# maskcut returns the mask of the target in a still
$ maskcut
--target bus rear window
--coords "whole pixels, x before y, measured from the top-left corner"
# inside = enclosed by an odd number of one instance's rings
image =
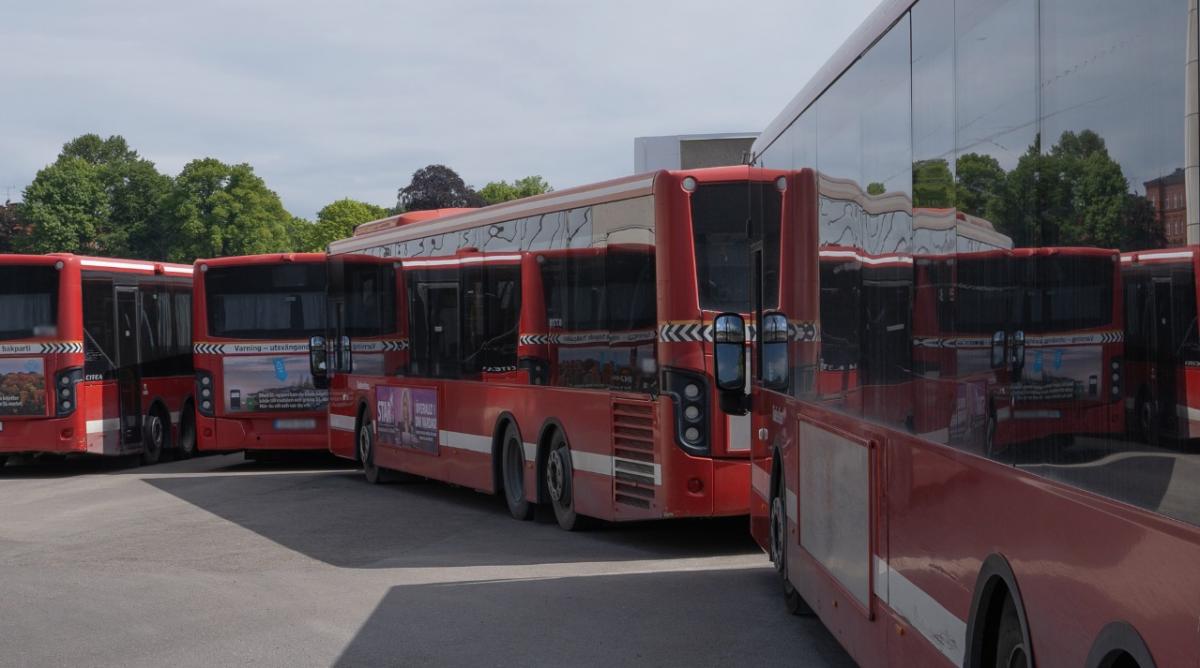
[[[57,335],[57,319],[59,272],[50,266],[18,266],[6,265],[0,267],[0,315],[0,340],[12,340],[36,337],[49,337]]]
[[[319,263],[211,267],[205,274],[204,282],[207,304],[208,334],[215,337],[255,340],[306,338],[324,334],[325,323],[326,277],[324,265]]]
[[[780,242],[781,195],[772,183],[741,183],[701,184],[691,196],[691,211],[700,309],[746,313],[752,310],[750,285],[752,240],[761,240],[763,245],[763,301],[765,309],[777,306]]]

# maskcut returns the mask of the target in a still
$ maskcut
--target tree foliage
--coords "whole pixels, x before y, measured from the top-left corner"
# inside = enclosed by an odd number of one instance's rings
[[[12,253],[18,251],[19,238],[25,234],[25,226],[21,213],[21,205],[6,201],[0,208],[0,253]]]
[[[86,134],[67,142],[54,163],[39,171],[33,182],[25,190],[22,211],[30,228],[19,244],[22,250],[36,253],[62,251],[141,257],[153,257],[143,245],[157,216],[162,199],[170,187],[170,178],[159,173],[152,162],[139,157],[119,135],[104,139],[94,134]]]
[[[188,163],[176,179],[164,206],[166,214],[160,222],[171,236],[159,250],[167,258],[179,261],[190,261],[195,258],[291,251],[297,224],[284,208],[277,194],[269,189],[248,164],[229,165],[213,158],[204,158]]]
[[[330,242],[351,236],[357,225],[387,216],[389,211],[382,207],[348,198],[344,198],[331,203],[322,208],[318,213],[316,222],[307,230],[302,249],[314,252],[323,251]]]
[[[479,190],[479,194],[487,205],[491,205],[499,203],[547,193],[553,190],[549,183],[538,174],[515,180],[511,183],[503,180],[490,182]]]
[[[436,164],[425,167],[414,172],[410,184],[398,190],[397,211],[403,211],[484,206],[484,201],[476,191],[465,183],[461,177],[452,169],[444,165]]]

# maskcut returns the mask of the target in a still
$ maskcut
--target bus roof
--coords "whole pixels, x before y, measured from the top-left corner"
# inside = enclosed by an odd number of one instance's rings
[[[397,225],[394,216],[366,223],[359,227],[374,226],[369,233],[357,233],[351,238],[332,242],[328,247],[331,254],[351,252],[391,243],[467,229],[560,210],[566,208],[639,197],[651,194],[657,178],[666,174],[677,177],[692,176],[703,182],[748,179],[752,172],[751,167],[739,165],[691,170],[658,171],[635,175],[544,194],[421,221]]]
[[[753,144],[751,150],[754,157],[760,156],[791,124],[801,114],[882,36],[917,0],[884,0],[853,33],[789,103],[768,125]]]
[[[140,260],[74,255],[70,253],[52,253],[42,255],[0,254],[0,264],[52,264],[58,260],[69,264],[76,263],[83,269],[101,270],[119,273],[126,273],[144,275],[169,274],[183,276],[191,276],[193,271],[192,266],[188,265]]]
[[[322,253],[273,253],[241,256],[234,256],[206,259],[198,259],[194,262],[194,266],[233,266],[296,263],[319,263],[324,262],[326,255]]]

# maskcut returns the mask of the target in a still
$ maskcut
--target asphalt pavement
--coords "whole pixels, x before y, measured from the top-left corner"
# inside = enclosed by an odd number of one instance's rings
[[[548,517],[524,523],[509,518],[501,500],[433,481],[370,487],[359,473],[330,459],[308,458],[259,465],[228,454],[141,468],[98,460],[15,462],[0,470],[0,666],[438,666],[614,666],[845,666],[853,664],[818,620],[787,615],[771,568],[748,536],[744,519],[604,525],[583,533],[565,533]]]

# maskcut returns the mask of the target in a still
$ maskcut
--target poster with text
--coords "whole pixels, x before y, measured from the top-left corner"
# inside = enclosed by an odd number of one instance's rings
[[[314,388],[307,355],[257,356],[226,356],[223,361],[224,379],[224,406],[227,413],[291,411],[323,411],[327,404],[328,391]]]
[[[15,416],[46,415],[46,386],[43,358],[8,358],[0,357],[0,415]]]
[[[403,387],[376,387],[376,398],[377,431],[379,443],[413,449],[437,455],[439,447],[439,440],[436,389]]]

